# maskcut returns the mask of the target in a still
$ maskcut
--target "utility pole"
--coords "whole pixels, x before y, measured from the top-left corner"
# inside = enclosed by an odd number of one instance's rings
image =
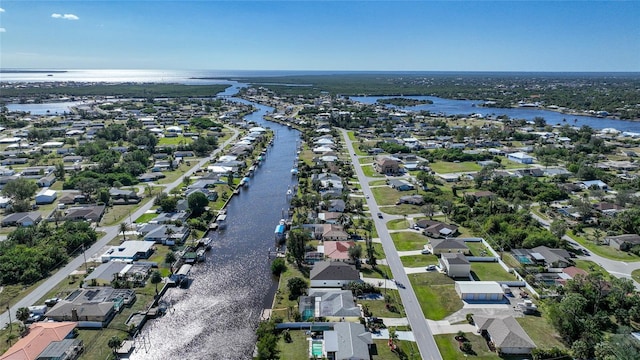
[[[85,269],[85,275],[88,275],[88,269],[87,264],[86,253],[84,244],[83,243],[82,248],[84,261]]]
[[[11,312],[10,307],[7,303],[6,308],[9,319],[9,336],[11,336],[12,331],[12,327]]]

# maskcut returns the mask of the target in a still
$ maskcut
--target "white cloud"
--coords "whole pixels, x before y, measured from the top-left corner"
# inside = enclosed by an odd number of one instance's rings
[[[0,33],[5,33],[6,31],[6,29],[5,28],[1,28],[0,26]]]
[[[0,8],[0,13],[2,13],[6,11],[2,8]]]
[[[79,17],[73,14],[64,14],[54,13],[50,16],[53,18],[59,19],[74,20],[79,20]]]

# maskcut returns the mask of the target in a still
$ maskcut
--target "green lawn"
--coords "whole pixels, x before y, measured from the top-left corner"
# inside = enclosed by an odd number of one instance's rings
[[[395,246],[398,251],[421,250],[428,241],[428,238],[425,236],[415,232],[400,232],[398,233],[392,233],[391,236],[394,242]]]
[[[191,160],[187,160],[192,166],[187,165],[186,162],[182,162],[177,169],[172,171],[168,171],[162,172],[166,177],[157,181],[158,184],[169,184],[175,181],[183,175],[188,170],[196,164],[200,159],[193,159]]]
[[[369,184],[371,186],[375,186],[386,185],[386,180],[373,180],[375,181],[370,181]]]
[[[405,204],[390,206],[381,207],[380,210],[386,214],[395,215],[407,215],[412,214],[421,213],[420,206]]]
[[[483,281],[515,281],[516,279],[514,275],[507,272],[497,263],[472,262],[471,265],[471,269],[472,275],[476,280]]]
[[[575,265],[575,266],[588,272],[589,273],[598,273],[602,274],[605,278],[607,278],[611,276],[603,267],[596,263],[590,260],[574,259]],[[632,275],[633,277],[633,272]]]
[[[633,271],[632,271],[631,275],[632,275],[633,280],[640,283],[640,269],[638,269]]]
[[[455,290],[453,280],[441,273],[430,273],[410,274],[409,278],[417,297],[426,318],[434,320],[441,320],[462,308],[463,304]]]
[[[438,265],[438,260],[437,256],[432,254],[426,255],[403,256],[400,258],[404,267],[425,267],[429,265]]]
[[[463,172],[470,172],[477,171],[481,170],[481,166],[474,162],[459,162],[459,163],[438,161],[430,164],[429,165],[434,172],[441,174]]]
[[[135,223],[146,223],[158,216],[158,214],[154,213],[146,213],[142,215],[135,220]]]
[[[389,360],[408,359],[410,360],[419,358],[419,351],[415,342],[407,341],[397,341],[397,352],[392,352],[389,347],[387,341],[389,340],[375,340],[371,350],[372,360]]]
[[[387,265],[377,265],[375,269],[367,265],[363,265],[360,270],[363,277],[383,279],[387,277],[391,278],[392,276],[390,269]]]
[[[475,256],[491,256],[487,248],[481,243],[483,242],[465,242],[465,244],[470,250],[472,255]]]
[[[280,353],[280,359],[305,360],[309,360],[309,341],[307,340],[307,336],[304,330],[290,330],[289,332],[292,341],[289,343],[285,342],[282,335],[279,337],[278,346]]]
[[[386,186],[384,187],[380,187],[372,188],[371,190],[375,198],[378,205],[395,205],[398,201],[402,195],[399,191]]]
[[[126,217],[128,223],[129,221],[128,217],[140,207],[152,199],[149,197],[144,197],[141,202],[137,204],[127,205],[118,205],[110,207],[107,207],[101,221],[100,222],[100,226],[109,226],[117,224],[123,221]]]
[[[362,156],[358,158],[359,165],[360,164],[371,164],[374,162],[374,158],[371,156]]]
[[[512,161],[503,156],[501,156],[497,157],[501,159],[500,166],[502,169],[509,170],[514,169],[529,168],[533,166],[525,164],[524,164]]]
[[[447,334],[435,335],[434,337],[443,359],[465,359],[488,360],[493,360],[502,359],[497,354],[490,351],[483,337],[476,334],[469,333],[465,333],[465,337],[472,344],[472,349],[477,355],[465,355],[459,348],[458,341],[454,339],[455,334]],[[526,359],[526,357],[521,356],[517,359]]]
[[[600,256],[610,259],[614,260],[627,261],[640,261],[640,256],[630,253],[618,250],[611,247],[607,245],[597,245],[593,242],[582,237],[577,235],[571,231],[567,231],[567,235],[586,248],[590,251]]]
[[[407,220],[403,219],[395,219],[388,222],[387,223],[387,228],[391,230],[401,230],[408,229],[409,223]]]
[[[396,307],[397,311],[393,313],[386,308],[386,304],[384,300],[357,300],[358,304],[366,305],[371,313],[376,317],[400,318],[404,316],[403,311],[403,307],[401,301],[399,301],[399,295],[397,290],[387,289],[386,291],[382,288],[381,293],[384,297],[385,294],[391,298],[391,304]]]
[[[553,327],[544,316],[524,316],[526,317],[516,318],[517,321],[531,338],[538,347],[549,349],[547,348],[557,347],[561,349],[565,349],[565,347],[557,333]]]
[[[304,275],[294,264],[287,263],[287,270],[280,275],[278,290],[276,292],[273,308],[272,318],[279,318],[292,321],[294,319],[287,319],[287,309],[291,306],[296,312],[298,307],[298,299],[289,300],[289,292],[287,285],[288,280],[295,277],[303,278],[308,284],[308,274]]]
[[[372,165],[363,165],[362,168],[365,176],[370,177],[383,177],[383,175],[376,172]]]
[[[181,135],[180,135],[176,137],[165,137],[159,138],[158,145],[159,146],[164,146],[171,145],[175,146],[183,144],[190,144],[194,140],[190,137],[185,137]]]

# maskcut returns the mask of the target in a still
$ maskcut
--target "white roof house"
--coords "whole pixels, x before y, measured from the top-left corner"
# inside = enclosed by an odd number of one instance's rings
[[[142,258],[147,258],[151,254],[154,243],[146,241],[126,241],[117,246],[113,246],[102,255],[101,258],[102,262],[106,262],[114,260],[129,261],[133,261]]]
[[[53,190],[45,188],[41,190],[37,195],[36,193],[35,200],[36,204],[49,204],[54,202],[57,197],[57,194],[55,190]]]
[[[61,147],[65,144],[63,142],[53,141],[48,141],[50,142],[46,142],[41,145],[44,148],[56,148]]]

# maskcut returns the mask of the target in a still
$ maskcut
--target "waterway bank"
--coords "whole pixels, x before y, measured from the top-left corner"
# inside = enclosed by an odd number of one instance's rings
[[[255,122],[274,131],[274,145],[269,147],[264,162],[253,175],[250,186],[227,203],[227,228],[208,234],[213,239],[212,249],[205,262],[192,270],[192,286],[188,289],[169,288],[163,300],[173,305],[170,312],[165,316],[149,322],[141,334],[150,344],[150,348],[133,353],[131,359],[180,358],[197,359],[246,359],[252,357],[255,341],[255,331],[262,309],[271,307],[277,283],[271,274],[268,252],[274,245],[273,227],[277,224],[288,205],[286,190],[295,184],[295,179],[291,177],[290,170],[296,155],[296,145],[299,138],[299,132],[274,123],[268,123],[261,117],[273,109],[259,104],[254,104],[257,111],[245,116],[245,120]]]

